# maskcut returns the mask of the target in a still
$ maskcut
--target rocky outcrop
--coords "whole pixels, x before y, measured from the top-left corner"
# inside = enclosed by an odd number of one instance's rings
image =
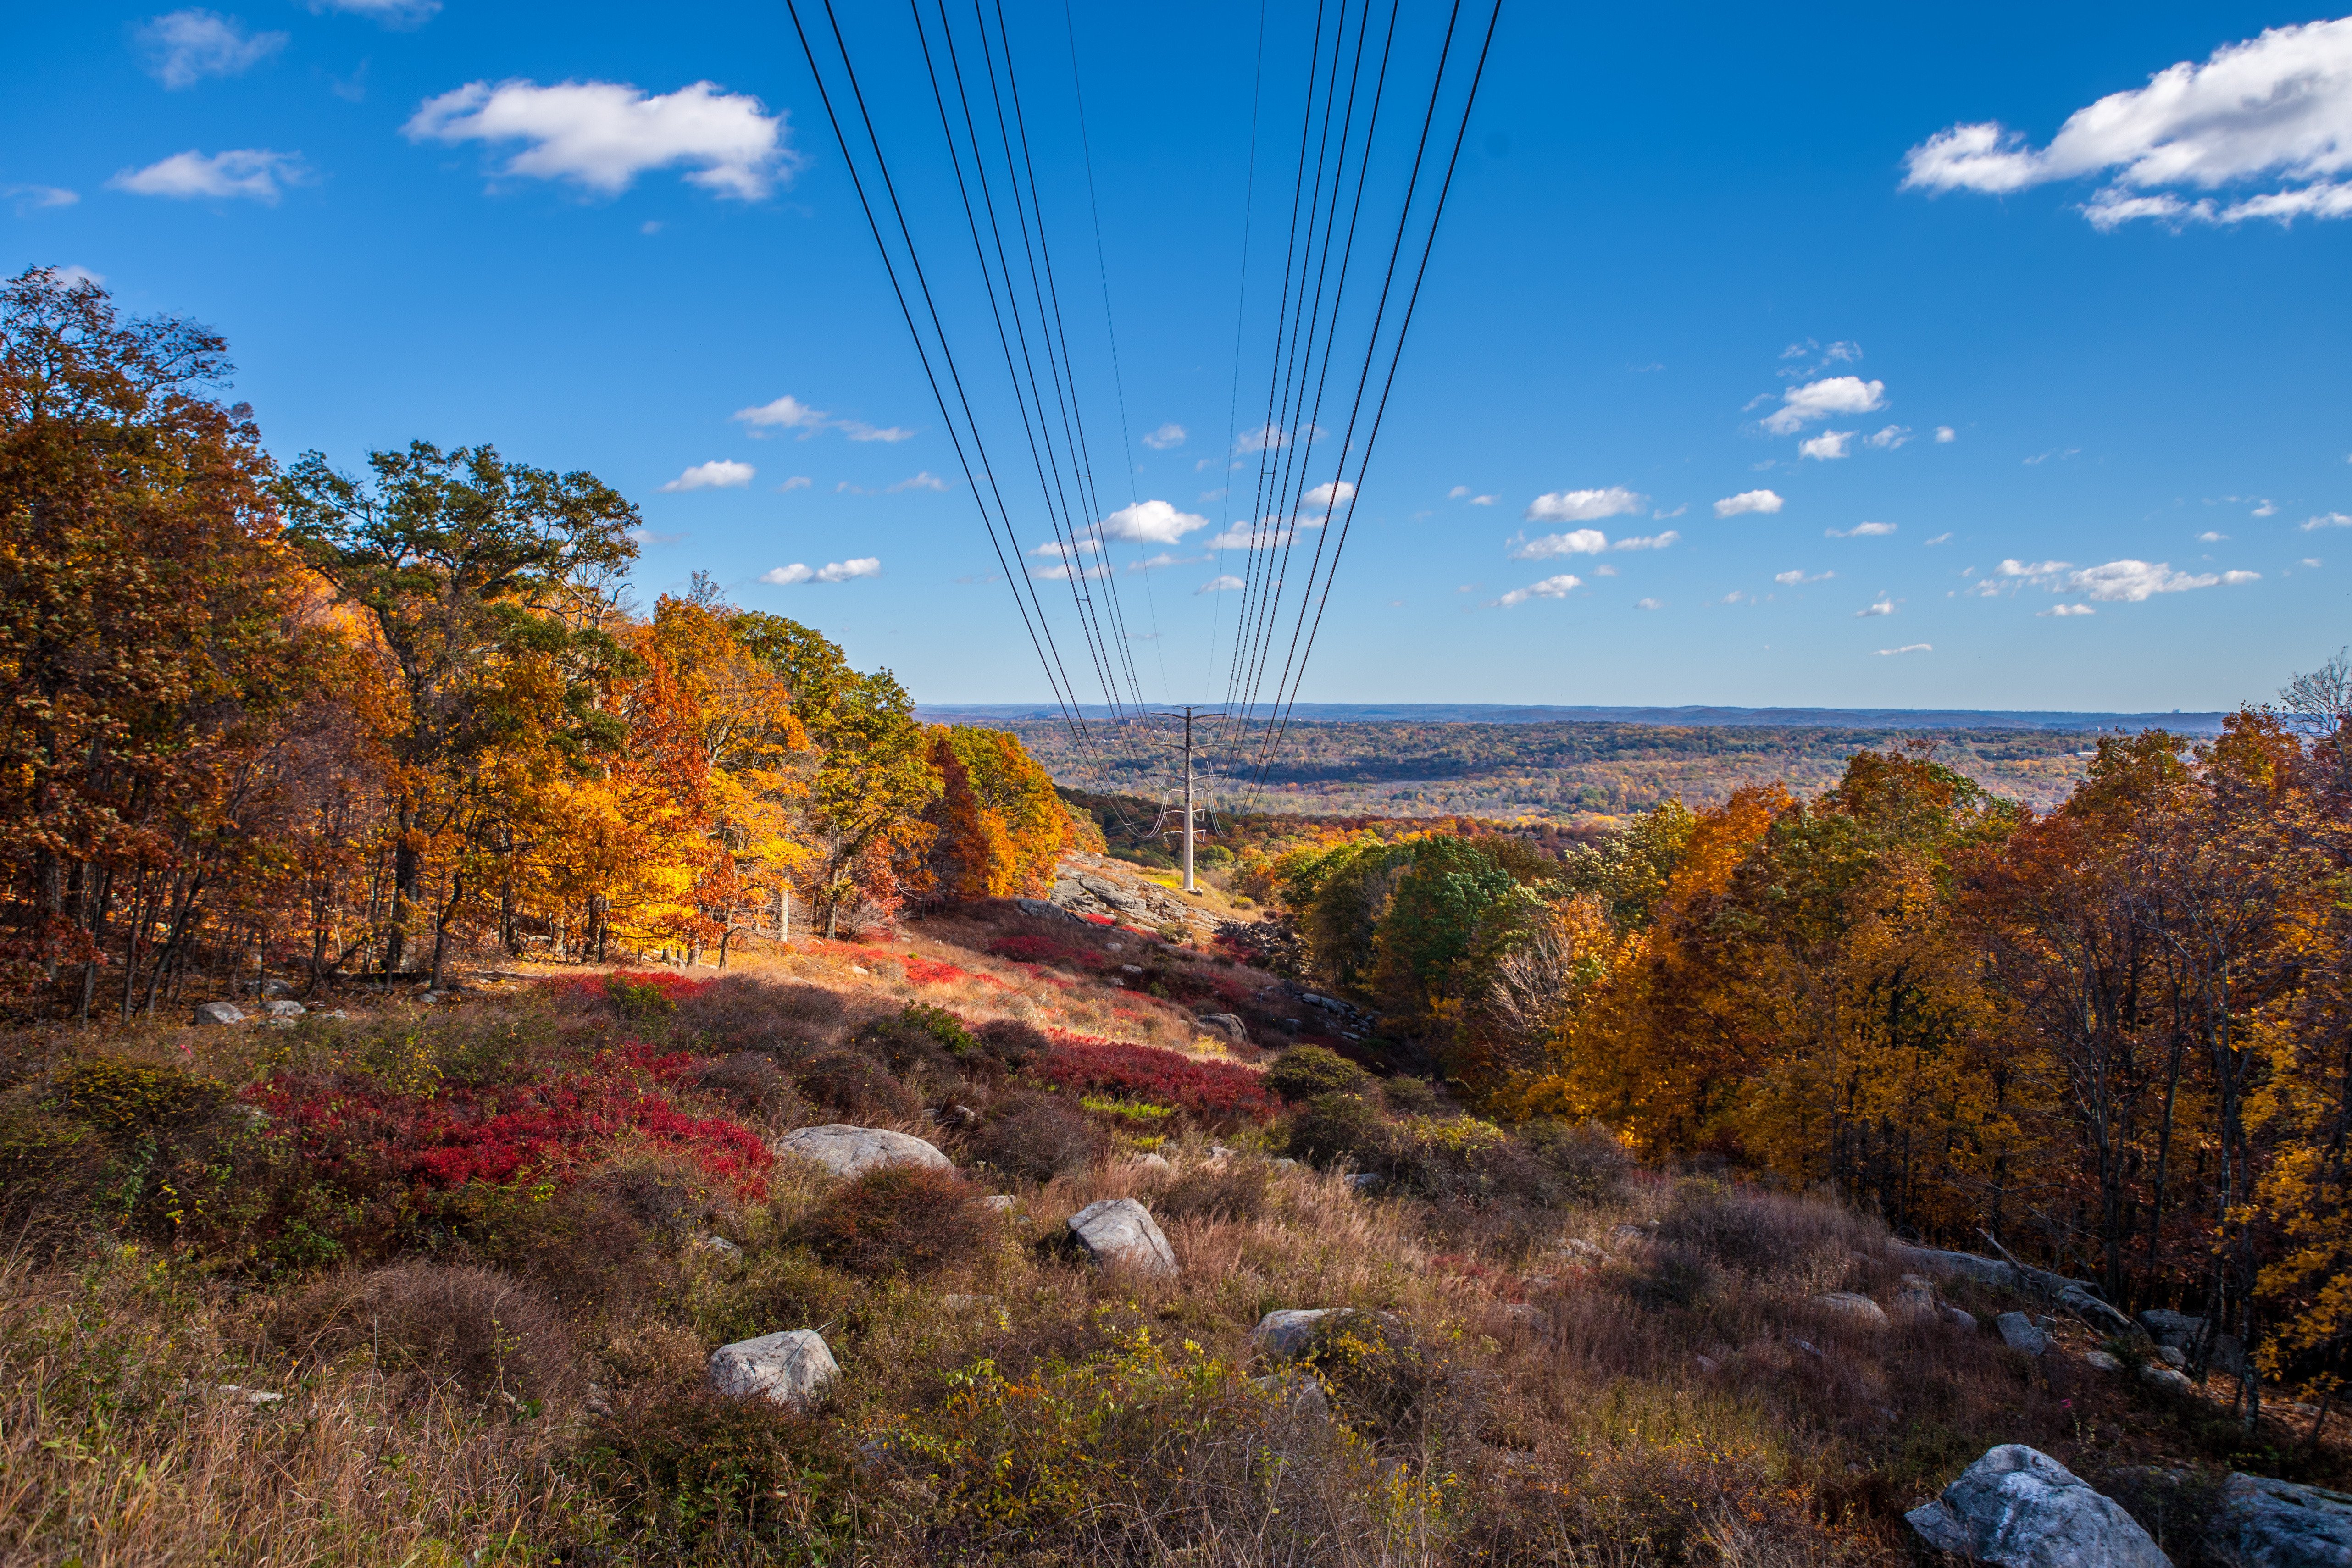
[[[1219,1033],[1234,1043],[1246,1045],[1251,1043],[1245,1024],[1238,1016],[1228,1012],[1198,1014],[1195,1021],[1202,1027]]]
[[[896,1131],[844,1124],[829,1124],[793,1130],[777,1140],[772,1150],[779,1155],[789,1155],[814,1163],[843,1177],[851,1179],[871,1169],[896,1164],[914,1165],[950,1172],[954,1166],[941,1151],[924,1140]]]
[[[2209,1542],[2221,1559],[2240,1568],[2352,1568],[2352,1495],[2248,1474],[2235,1474],[2225,1483]]]
[[[2051,1346],[2047,1333],[2021,1312],[2011,1312],[2000,1314],[1996,1321],[1996,1326],[2004,1343],[2011,1347],[2037,1357],[2045,1354]]]
[[[1307,1347],[1323,1322],[1346,1309],[1281,1309],[1265,1313],[1252,1331],[1251,1339],[1262,1353],[1275,1359],[1286,1359],[1296,1356]]]
[[[1071,854],[1061,862],[1050,899],[1051,905],[1066,914],[1108,917],[1122,924],[1154,929],[1178,925],[1203,937],[1213,930],[1216,921],[1205,907],[1188,901],[1180,894],[1137,876],[1132,868],[1108,857],[1090,854]]]
[[[1869,1296],[1845,1291],[1836,1291],[1815,1296],[1812,1300],[1815,1305],[1868,1326],[1886,1327],[1889,1321],[1884,1310]]]
[[[841,1371],[821,1334],[812,1329],[775,1333],[723,1346],[710,1354],[708,1378],[714,1391],[731,1397],[760,1396],[793,1408],[804,1408]]]
[[[1080,1210],[1068,1220],[1068,1229],[1076,1245],[1098,1268],[1129,1270],[1147,1277],[1172,1278],[1179,1270],[1171,1248],[1144,1205],[1131,1198],[1102,1199]]]
[[[2088,1486],[2053,1458],[2021,1444],[1993,1448],[1949,1486],[1938,1500],[1911,1511],[1906,1519],[1929,1547],[2002,1568],[2170,1568],[2170,1561],[2121,1506]]]
[[[247,1020],[245,1012],[235,1004],[227,1001],[210,1001],[198,1006],[194,1009],[193,1023],[198,1026],[225,1027],[241,1024]]]

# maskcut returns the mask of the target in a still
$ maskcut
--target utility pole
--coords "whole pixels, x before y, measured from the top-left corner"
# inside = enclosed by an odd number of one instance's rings
[[[1184,800],[1182,825],[1180,831],[1182,836],[1182,890],[1190,894],[1198,893],[1194,873],[1194,849],[1197,833],[1194,792],[1192,727],[1196,717],[1202,720],[1224,717],[1223,714],[1196,714],[1193,705],[1186,705],[1181,716],[1184,725]],[[1170,714],[1163,716],[1177,717],[1181,716]]]

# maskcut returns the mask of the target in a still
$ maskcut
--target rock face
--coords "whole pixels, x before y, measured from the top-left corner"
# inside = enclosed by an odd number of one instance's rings
[[[1179,1271],[1172,1249],[1145,1206],[1132,1198],[1102,1199],[1080,1210],[1067,1221],[1072,1237],[1098,1268],[1125,1268],[1150,1277],[1171,1278]]]
[[[844,1178],[853,1178],[871,1169],[893,1164],[915,1165],[950,1172],[954,1166],[941,1151],[924,1140],[896,1131],[844,1124],[828,1124],[788,1132],[772,1145],[776,1154],[794,1155],[819,1165]]]
[[[1889,1321],[1885,1313],[1871,1297],[1853,1292],[1836,1291],[1813,1297],[1815,1304],[1870,1326],[1883,1327],[1887,1325]]]
[[[2006,1344],[2037,1357],[2046,1353],[2050,1344],[2048,1335],[2020,1311],[2000,1313],[1996,1321],[1997,1328]]]
[[[761,1396],[794,1408],[803,1407],[828,1384],[839,1375],[839,1367],[821,1334],[810,1329],[775,1333],[724,1346],[711,1354],[708,1375],[711,1387],[719,1394],[735,1397]]]
[[[2242,1568],[2352,1568],[2352,1495],[2245,1474],[2235,1474],[2225,1483],[2211,1540],[2223,1560]]]
[[[307,1009],[301,1003],[289,999],[271,999],[262,1003],[262,1011],[273,1019],[298,1019],[305,1015]]]
[[[1993,1448],[1947,1489],[1940,1499],[1907,1513],[1906,1520],[1929,1546],[2002,1568],[2170,1568],[2169,1560],[2121,1506],[2090,1488],[2053,1458],[2021,1444]]]
[[[1023,913],[1040,918],[1054,919],[1075,924],[1085,924],[1079,916],[1054,903],[1045,899],[1021,898],[1013,901]]]
[[[223,1027],[242,1024],[247,1017],[241,1009],[227,1001],[213,1001],[201,1004],[194,1009],[193,1022],[199,1026]]]
[[[1196,1021],[1204,1028],[1214,1030],[1234,1043],[1247,1045],[1250,1041],[1245,1025],[1238,1016],[1231,1013],[1219,1012],[1198,1015]]]
[[[1252,1330],[1252,1339],[1263,1353],[1276,1359],[1289,1359],[1304,1350],[1323,1321],[1346,1309],[1285,1309],[1267,1312]]]

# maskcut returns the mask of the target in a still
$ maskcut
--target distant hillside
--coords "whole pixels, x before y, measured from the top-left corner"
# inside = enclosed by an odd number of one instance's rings
[[[2021,729],[2073,732],[2160,727],[2182,734],[2217,734],[2225,715],[2216,712],[2118,713],[2056,711],[1772,708],[1696,706],[1672,707],[1517,706],[1478,704],[1301,704],[1293,710],[1293,719],[1308,721],[1508,724],[1584,722],[1685,727],[1810,727],[1916,730]],[[924,705],[919,712],[931,722],[999,724],[1018,719],[1059,719],[1061,711],[1051,705],[1027,704]],[[1082,705],[1081,715],[1089,719],[1113,716],[1103,705]]]

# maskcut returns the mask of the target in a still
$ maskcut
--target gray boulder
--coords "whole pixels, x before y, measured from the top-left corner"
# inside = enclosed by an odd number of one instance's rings
[[[1243,1020],[1236,1015],[1225,1012],[1200,1014],[1195,1020],[1202,1027],[1221,1033],[1234,1043],[1248,1045],[1250,1041],[1246,1028]]]
[[[1886,1327],[1889,1321],[1884,1310],[1870,1297],[1853,1292],[1837,1291],[1815,1296],[1812,1300],[1814,1304],[1869,1326]]]
[[[733,1397],[761,1396],[794,1408],[805,1407],[825,1385],[838,1376],[840,1369],[821,1334],[811,1329],[776,1333],[726,1345],[714,1352],[709,1361],[709,1382],[716,1393]]]
[[[2187,1351],[2204,1326],[2201,1319],[2171,1309],[2146,1309],[2137,1315],[2139,1323],[2158,1345],[2176,1347]]]
[[[2223,1488],[2219,1511],[2210,1540],[2221,1559],[2241,1568],[2352,1568],[2352,1495],[2243,1473],[2232,1475]]]
[[[1267,1312],[1252,1330],[1252,1340],[1265,1354],[1278,1359],[1288,1359],[1305,1349],[1324,1320],[1347,1309],[1285,1309]]]
[[[1085,924],[1081,917],[1048,900],[1033,898],[1020,898],[1013,901],[1022,913],[1036,917],[1059,920],[1077,924]]]
[[[1135,1169],[1143,1172],[1160,1174],[1173,1174],[1175,1166],[1163,1155],[1154,1152],[1149,1152],[1137,1157],[1130,1163]]]
[[[954,1166],[941,1151],[924,1140],[895,1131],[843,1124],[829,1124],[799,1129],[786,1134],[773,1145],[773,1152],[811,1161],[843,1177],[851,1179],[873,1168],[904,1163],[950,1172]]]
[[[268,1000],[262,1003],[261,1010],[271,1019],[298,1019],[305,1015],[308,1009],[299,1001],[280,998]]]
[[[1169,1278],[1177,1274],[1178,1266],[1169,1243],[1144,1205],[1131,1198],[1103,1199],[1087,1206],[1071,1218],[1067,1227],[1078,1245],[1097,1267],[1128,1269],[1150,1277]]]
[[[2008,1286],[2015,1282],[2015,1271],[2006,1261],[1969,1253],[1916,1247],[1895,1239],[1886,1244],[1889,1254],[1897,1261],[1920,1272],[1970,1280],[1982,1283]]]
[[[2141,1366],[2139,1375],[2143,1381],[2179,1395],[2187,1395],[2192,1392],[2194,1385],[2186,1374],[2165,1365],[2147,1364]]]
[[[1906,1520],[1930,1547],[2003,1568],[2170,1568],[2169,1560],[2123,1508],[2086,1485],[2055,1459],[2024,1445],[1996,1446],[1946,1489],[1940,1499],[1909,1512]]]
[[[1965,1333],[1976,1333],[1979,1325],[1974,1314],[1959,1307],[1947,1306],[1944,1310],[1945,1318],[1953,1326]]]
[[[210,1001],[198,1006],[194,1009],[193,1023],[198,1026],[224,1027],[245,1023],[247,1016],[241,1009],[229,1001]]]
[[[1996,1321],[1997,1329],[2006,1344],[2037,1357],[2046,1353],[2050,1347],[2049,1336],[2022,1312],[2011,1312],[2000,1314]]]

